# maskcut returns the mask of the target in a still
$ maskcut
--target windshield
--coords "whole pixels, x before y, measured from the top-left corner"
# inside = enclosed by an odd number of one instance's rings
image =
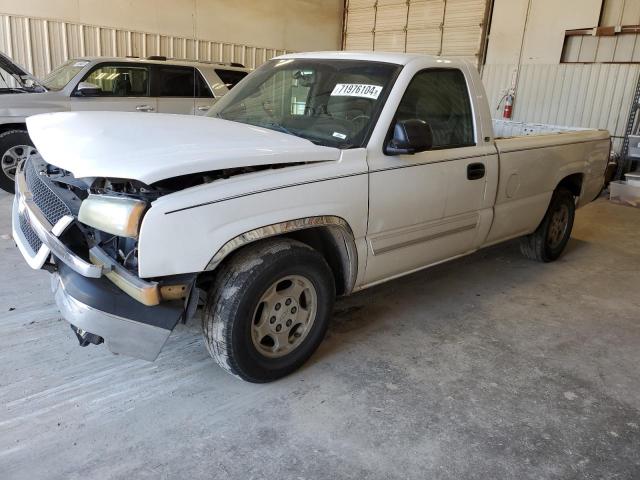
[[[364,146],[387,95],[401,67],[394,64],[367,61],[306,59],[281,59],[268,62],[251,74],[218,102],[207,115],[279,131],[307,139],[317,144],[345,149]]]
[[[83,68],[89,63],[88,61],[78,60],[71,60],[59,66],[46,76],[42,83],[48,90],[60,90],[66,86],[78,73]]]

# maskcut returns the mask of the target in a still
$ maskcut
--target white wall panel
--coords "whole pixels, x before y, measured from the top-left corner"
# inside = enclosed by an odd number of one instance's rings
[[[347,7],[344,48],[348,50],[368,50],[408,52],[469,58],[477,63],[481,48],[488,0],[349,0]]]
[[[68,59],[86,56],[139,56],[160,55],[181,59],[196,59],[205,61],[238,62],[253,68],[273,57],[285,53],[286,51],[253,46],[217,42],[200,39],[162,35],[158,34],[42,19],[0,15],[0,51],[5,52],[17,62],[39,77],[43,76],[51,70]]]
[[[570,64],[550,65],[528,64],[522,66],[514,110],[514,120],[558,125],[606,129],[619,139],[614,143],[619,146],[619,140],[624,134],[627,119],[640,69],[640,64]],[[502,109],[496,110],[498,102],[506,90],[511,84],[515,65],[484,65],[483,78],[492,113],[495,118],[501,117]]]
[[[373,32],[375,25],[376,9],[372,7],[358,8],[349,8],[348,17],[348,34],[369,33]]]
[[[445,26],[451,27],[460,26],[464,27],[471,26],[479,27],[483,23],[486,3],[485,0],[447,0],[446,4],[445,19]]]
[[[442,0],[427,0],[425,1],[411,1],[409,7],[409,14],[408,29],[418,29],[439,28],[443,25],[445,2]]]
[[[408,6],[406,2],[401,3],[395,2],[397,3],[387,5],[379,3],[377,7],[375,29],[376,33],[382,32],[393,31],[400,33],[405,31],[407,24],[407,20]]]
[[[442,32],[440,28],[436,29],[407,30],[407,38],[406,51],[409,53],[417,53],[435,55],[439,55],[441,51]]]
[[[374,46],[373,42],[374,40],[374,35],[371,31],[370,33],[352,33],[345,36],[345,41],[344,50],[358,50],[369,51],[373,50]]]
[[[565,31],[571,29],[588,28],[597,26],[603,0],[532,0],[528,12],[529,0],[495,0],[486,63],[491,64],[501,64],[518,62],[522,45],[522,63],[554,64],[559,63],[563,48]],[[523,44],[523,33],[526,18],[526,33]],[[639,0],[627,0],[639,3]]]

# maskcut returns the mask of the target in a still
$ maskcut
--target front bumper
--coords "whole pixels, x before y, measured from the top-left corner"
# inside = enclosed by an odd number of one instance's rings
[[[16,194],[14,198],[12,217],[12,233],[18,247],[29,265],[35,269],[41,268],[48,259],[51,254],[75,271],[86,277],[97,278],[105,276],[118,285],[126,292],[140,302],[148,306],[157,305],[161,300],[160,288],[157,283],[143,280],[132,274],[112,259],[100,248],[96,246],[92,247],[90,251],[91,262],[86,261],[67,248],[59,238],[64,232],[75,220],[71,214],[63,215],[53,226],[36,204],[27,186],[24,172],[20,169],[16,174]]]
[[[108,348],[114,353],[122,354],[151,361],[155,360],[183,313],[183,302],[167,302],[154,307],[147,307],[141,304],[120,290],[108,280],[104,278],[97,279],[85,277],[75,272],[63,263],[51,276],[51,285],[57,306],[65,319],[75,327],[103,338]]]
[[[101,337],[112,352],[154,361],[176,324],[185,313],[185,301],[162,301],[161,289],[157,282],[144,281],[114,262],[100,247],[94,247],[89,251],[91,262],[83,259],[67,247],[59,238],[76,219],[71,215],[63,215],[52,225],[40,209],[26,183],[23,169],[16,171],[16,193],[13,204],[12,219],[13,238],[26,261],[34,269],[45,268],[50,259],[56,266],[52,278],[52,287],[56,302],[64,318],[79,330]]]

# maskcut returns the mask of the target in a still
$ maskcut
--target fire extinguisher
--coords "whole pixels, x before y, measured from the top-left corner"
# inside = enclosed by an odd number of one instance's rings
[[[512,115],[513,108],[514,96],[513,91],[511,91],[506,94],[504,103],[503,116],[504,119],[511,119]]]

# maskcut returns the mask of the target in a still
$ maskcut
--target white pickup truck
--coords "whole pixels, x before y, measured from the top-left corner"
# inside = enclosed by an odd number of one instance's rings
[[[268,382],[294,371],[316,350],[325,333],[336,298],[515,237],[522,237],[522,251],[527,257],[547,263],[559,257],[570,237],[575,209],[592,201],[601,191],[611,143],[607,131],[587,130],[505,138],[494,132],[484,91],[475,67],[465,62],[421,55],[335,52],[287,55],[271,60],[242,81],[204,117],[166,115],[141,116],[122,112],[69,112],[31,116],[26,123],[38,151],[17,168],[12,235],[30,267],[52,271],[52,287],[58,307],[84,345],[104,341],[113,352],[154,360],[177,323],[188,320],[202,304],[204,340],[211,355],[229,372],[251,382]]]

